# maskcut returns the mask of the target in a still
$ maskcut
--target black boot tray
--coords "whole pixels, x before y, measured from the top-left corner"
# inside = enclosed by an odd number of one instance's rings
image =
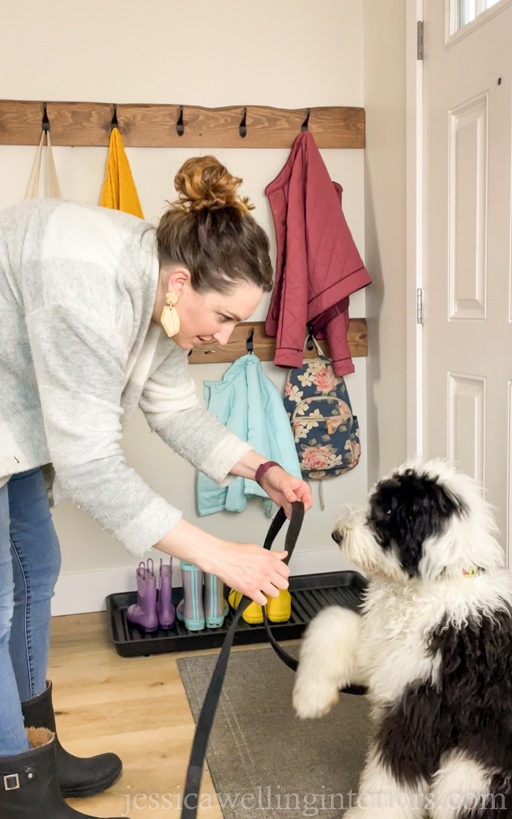
[[[222,627],[191,632],[177,618],[173,627],[167,630],[160,629],[147,634],[135,625],[127,621],[125,614],[129,605],[136,603],[138,593],[135,591],[108,595],[106,605],[110,637],[119,655],[125,657],[143,656],[178,651],[190,651],[221,647],[233,618],[233,610],[229,610]],[[290,619],[283,623],[271,623],[272,633],[277,640],[298,639],[314,615],[327,606],[336,604],[356,611],[360,606],[362,594],[367,584],[363,576],[353,570],[312,575],[295,576],[290,578],[290,589],[292,600],[292,611]],[[240,619],[233,643],[238,645],[264,642],[268,639],[264,624],[251,625]],[[173,590],[173,602],[176,606],[184,595],[181,587]]]

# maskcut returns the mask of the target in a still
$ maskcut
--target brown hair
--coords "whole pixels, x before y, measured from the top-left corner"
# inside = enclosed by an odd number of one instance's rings
[[[273,274],[269,253],[268,236],[249,213],[253,207],[247,198],[240,197],[237,190],[242,180],[231,175],[218,159],[212,156],[190,158],[186,161],[176,175],[174,182],[179,198],[171,203],[159,222],[156,234],[160,265],[181,264],[190,270],[192,287],[198,292],[213,290],[223,293],[229,293],[237,281],[247,281],[267,292],[271,290]]]

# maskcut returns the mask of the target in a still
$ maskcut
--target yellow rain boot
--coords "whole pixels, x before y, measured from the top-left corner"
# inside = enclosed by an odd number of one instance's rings
[[[252,602],[245,610],[242,615],[242,619],[249,624],[254,625],[263,623],[263,616],[262,607],[254,602]],[[228,596],[228,600],[229,604],[233,610],[237,609],[242,599],[243,594],[233,589],[232,589]]]
[[[291,593],[287,590],[280,590],[278,597],[274,598],[268,598],[266,610],[268,620],[273,623],[280,623],[288,621],[291,616]]]
[[[289,620],[291,616],[291,596],[289,590],[280,590],[279,594],[277,598],[269,598],[266,607],[267,616],[270,622],[277,623],[285,622]],[[263,615],[262,606],[252,602],[245,610],[242,615],[242,619],[249,624],[254,625],[263,623]],[[228,601],[232,609],[236,610],[243,596],[241,593],[235,590],[231,590],[228,597]]]

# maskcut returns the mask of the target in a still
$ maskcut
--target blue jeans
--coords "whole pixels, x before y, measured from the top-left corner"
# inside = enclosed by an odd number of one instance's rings
[[[39,468],[13,476],[0,490],[0,757],[14,755],[29,749],[20,703],[45,691],[50,638],[51,600],[60,569],[60,548],[50,512],[43,475]]]

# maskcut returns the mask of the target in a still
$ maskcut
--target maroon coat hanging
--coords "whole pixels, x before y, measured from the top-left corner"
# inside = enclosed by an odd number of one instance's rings
[[[277,366],[297,367],[302,364],[307,325],[311,323],[316,336],[328,338],[335,375],[345,375],[354,371],[347,338],[349,295],[372,282],[363,263],[346,222],[341,205],[342,187],[331,180],[313,137],[307,130],[295,139],[290,156],[281,172],[266,188],[275,226],[277,245],[276,280],[265,325],[266,334],[277,338],[274,362]]]

